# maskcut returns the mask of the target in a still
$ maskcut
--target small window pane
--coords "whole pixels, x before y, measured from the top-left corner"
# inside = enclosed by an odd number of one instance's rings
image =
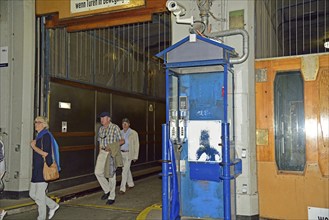
[[[304,84],[300,72],[287,72],[285,73],[279,73],[276,75],[274,88],[275,132],[275,148],[276,162],[279,170],[294,171],[303,171],[306,162],[305,151],[304,112]]]

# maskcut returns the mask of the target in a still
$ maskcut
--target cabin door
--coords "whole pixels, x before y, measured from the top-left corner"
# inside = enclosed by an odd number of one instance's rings
[[[311,55],[298,57],[256,61],[256,127],[259,204],[260,217],[275,219],[308,219],[309,214],[318,213],[329,213],[329,81],[329,55]]]

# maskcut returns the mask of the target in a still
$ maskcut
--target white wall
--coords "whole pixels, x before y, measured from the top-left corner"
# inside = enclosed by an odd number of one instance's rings
[[[242,149],[246,149],[247,157],[241,161],[243,161],[243,172],[237,179],[237,215],[243,215],[250,216],[258,214],[258,204],[257,181],[256,155],[255,126],[255,95],[254,62],[255,57],[254,32],[254,1],[237,0],[235,1],[229,1],[228,11],[231,11],[243,9],[244,11],[245,30],[249,33],[249,56],[246,62],[234,66],[236,77],[236,88],[235,92],[236,96],[235,111],[236,121],[235,125],[236,131],[236,147],[239,158],[241,156]],[[236,49],[241,55],[242,47],[241,40],[239,41],[240,36],[236,36],[227,39],[226,43]],[[246,193],[242,192],[243,184],[247,184],[246,188],[247,192]]]
[[[249,56],[245,63],[234,65],[235,77],[235,120],[236,148],[238,157],[241,157],[242,149],[246,149],[246,158],[242,158],[243,166],[243,173],[237,179],[236,186],[237,184],[237,215],[246,216],[258,215],[258,204],[256,158],[255,129],[255,99],[254,66],[254,46],[254,0],[235,0],[233,1],[213,0],[210,10],[217,18],[221,18],[221,21],[217,21],[210,16],[209,21],[211,32],[217,32],[229,29],[229,12],[244,9],[244,28],[249,34]],[[183,24],[177,24],[172,14],[172,21],[173,44],[181,40],[189,34],[189,25]],[[193,16],[195,20],[200,20],[198,7],[196,0],[178,0],[177,2],[184,6],[187,11],[186,15],[182,18]],[[242,56],[242,37],[239,35],[224,38],[224,43],[234,48]]]
[[[5,144],[6,160],[7,173],[4,178],[5,187],[5,191],[12,191],[17,192],[28,191],[31,176],[32,156],[32,151],[30,147],[30,142],[33,137],[33,108],[34,86],[35,42],[35,0],[0,0],[0,47],[8,46],[9,54],[8,52],[9,67],[0,67],[0,125],[1,131],[9,134],[2,137]]]

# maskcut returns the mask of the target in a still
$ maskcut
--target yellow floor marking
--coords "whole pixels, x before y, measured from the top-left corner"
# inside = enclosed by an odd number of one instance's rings
[[[49,198],[53,199],[56,203],[59,203],[61,199],[59,199],[61,198],[54,195],[49,195]]]
[[[31,202],[29,202],[21,204],[11,206],[5,207],[2,208],[5,210],[10,210],[24,207],[28,206],[35,205],[35,202],[33,201]],[[60,198],[53,195],[48,196],[55,201],[57,203],[61,202],[60,201]]]
[[[35,202],[27,202],[29,203],[20,204],[6,207],[2,207],[2,209],[7,210],[15,209],[27,206],[30,206],[35,204]]]
[[[150,211],[155,210],[161,210],[162,208],[163,207],[159,204],[155,204],[153,205],[149,207],[148,207],[141,212],[137,217],[136,220],[145,220],[148,215]]]
[[[65,204],[65,206],[78,207],[85,207],[94,208],[109,209],[113,210],[126,211],[139,213],[143,210],[137,209],[127,208],[119,207],[111,205],[112,206],[106,205],[101,205],[85,204]]]

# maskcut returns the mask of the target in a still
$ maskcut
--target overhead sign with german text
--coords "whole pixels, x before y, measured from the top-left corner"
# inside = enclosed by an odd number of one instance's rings
[[[119,6],[126,5],[130,3],[130,0],[71,0],[71,13],[76,13],[89,11],[91,10],[104,9],[106,8]]]

